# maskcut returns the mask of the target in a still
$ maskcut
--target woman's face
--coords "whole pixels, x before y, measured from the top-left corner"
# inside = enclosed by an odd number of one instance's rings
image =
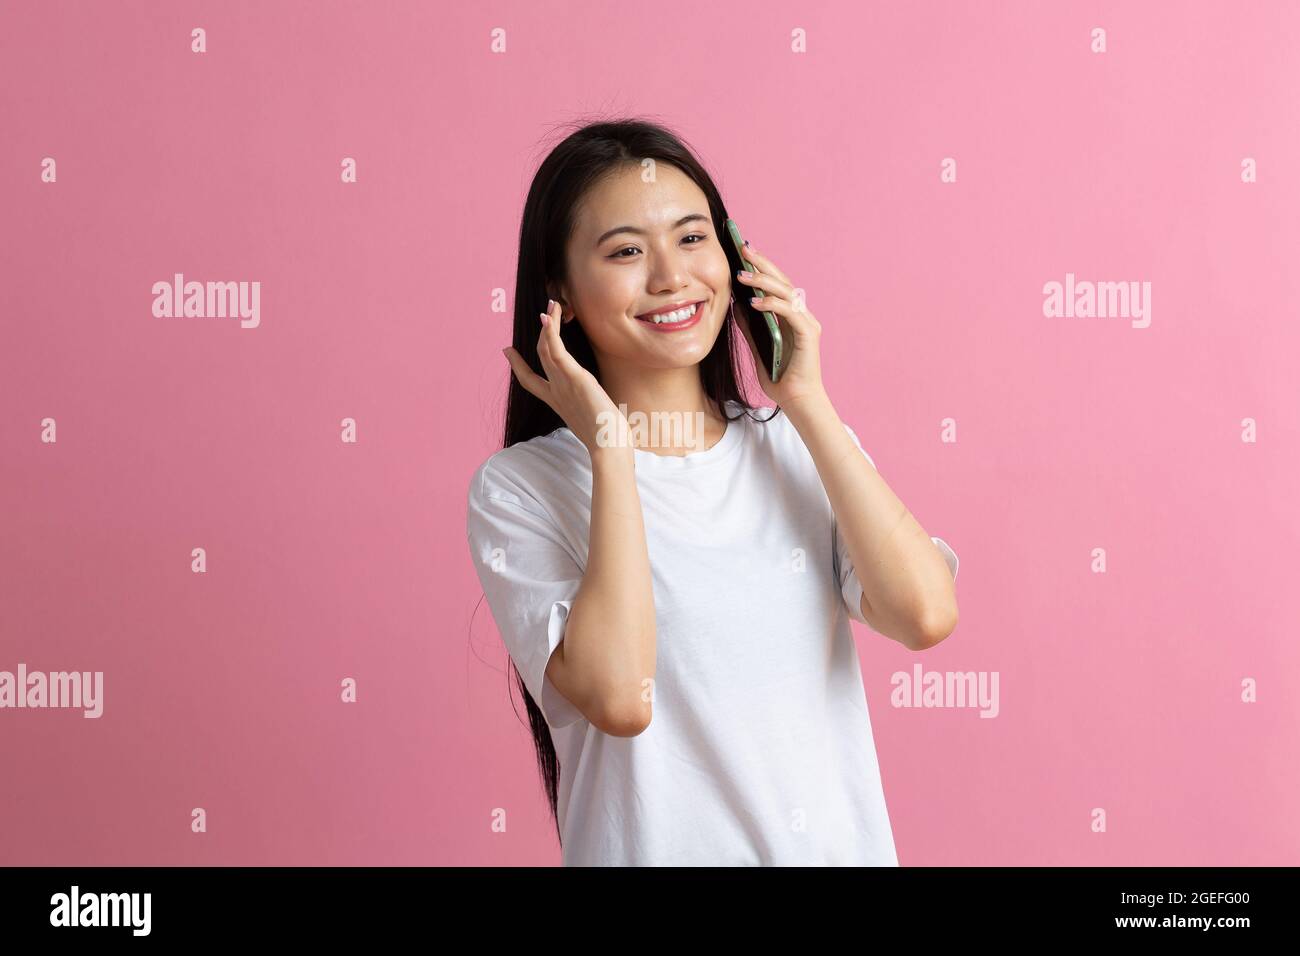
[[[567,252],[569,279],[560,291],[565,301],[565,316],[575,315],[591,342],[603,370],[614,364],[666,369],[696,365],[710,352],[728,313],[731,294],[730,267],[719,237],[715,232],[706,197],[699,187],[676,167],[663,163],[655,165],[656,181],[643,182],[639,165],[612,175],[591,190],[580,205]],[[678,329],[672,323],[656,324],[639,317],[665,308],[696,303],[696,314]]]

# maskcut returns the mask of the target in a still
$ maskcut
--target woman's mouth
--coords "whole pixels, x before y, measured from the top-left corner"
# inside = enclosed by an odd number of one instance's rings
[[[703,299],[669,312],[644,315],[636,317],[638,321],[648,325],[657,331],[675,331],[685,329],[697,324],[702,314]]]

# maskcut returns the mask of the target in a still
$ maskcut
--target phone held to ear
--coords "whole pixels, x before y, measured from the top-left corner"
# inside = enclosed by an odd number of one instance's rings
[[[765,327],[761,329],[754,327],[758,324],[755,319],[749,318],[749,329],[762,362],[772,382],[778,382],[784,370],[781,330],[776,316],[771,311],[762,311]],[[745,257],[743,241],[738,227],[734,220],[729,218],[726,222],[726,227],[745,270],[752,272],[758,271]],[[739,285],[742,296],[747,291],[750,297],[761,291],[749,286]],[[752,307],[748,310],[742,310],[743,314],[751,318],[754,314]],[[739,280],[733,277],[732,284],[738,284]]]

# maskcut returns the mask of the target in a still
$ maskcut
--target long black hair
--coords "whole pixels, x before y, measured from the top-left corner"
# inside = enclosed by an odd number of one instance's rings
[[[743,265],[725,231],[727,211],[714,181],[681,138],[663,126],[643,119],[629,118],[582,124],[549,152],[534,176],[522,214],[514,304],[513,346],[534,372],[545,377],[536,348],[542,329],[539,316],[546,308],[549,281],[563,281],[567,274],[566,247],[575,223],[575,210],[587,192],[606,176],[628,167],[639,167],[645,158],[674,167],[693,180],[707,198],[715,232],[729,260],[735,306],[744,314],[729,314],[712,349],[698,364],[702,388],[726,418],[726,400],[738,402],[743,417],[756,410],[743,395],[737,375],[736,349],[750,350],[734,320],[748,321],[757,314],[748,301],[753,291],[735,277]],[[549,405],[523,388],[512,373],[509,380],[503,448],[546,434],[567,425]],[[515,667],[518,687],[523,694],[544,786],[562,846],[558,817],[559,765],[548,724]],[[575,360],[599,379],[598,363],[588,337],[577,320],[559,325],[563,344]]]

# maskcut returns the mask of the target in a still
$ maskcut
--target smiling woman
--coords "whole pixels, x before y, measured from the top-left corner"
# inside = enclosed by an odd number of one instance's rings
[[[570,324],[577,320],[592,349],[607,394],[630,394],[632,405],[646,405],[651,395],[677,400],[684,407],[702,407],[704,393],[696,369],[718,340],[732,296],[733,269],[712,218],[709,199],[696,182],[678,167],[664,161],[648,164],[622,162],[604,173],[586,193],[566,239],[566,274],[547,282],[547,293],[560,303],[562,322]],[[647,338],[647,331],[675,333]],[[659,374],[647,377],[646,368],[657,369]]]
[[[523,692],[541,771],[567,865],[898,865],[850,620],[859,620],[915,649],[942,639],[955,621],[946,561],[880,478],[820,389],[816,319],[790,304],[790,282],[771,260],[755,249],[756,274],[742,281],[740,256],[722,231],[728,213],[709,175],[679,139],[658,125],[632,120],[586,125],[558,144],[537,171],[523,212],[504,447],[475,470],[467,495],[467,536],[477,573]],[[795,348],[778,386],[756,368],[760,384],[779,407],[763,415],[742,396],[735,359],[745,351],[752,295],[789,324]],[[664,440],[628,425],[658,415],[697,417],[704,435],[685,448],[681,435]],[[864,577],[856,567],[886,569]]]

